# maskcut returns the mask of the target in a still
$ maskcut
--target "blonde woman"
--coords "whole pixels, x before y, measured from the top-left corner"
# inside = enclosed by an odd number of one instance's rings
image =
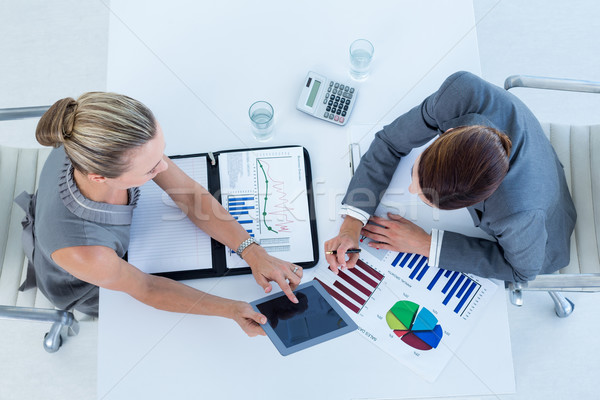
[[[259,245],[253,242],[246,230],[231,217],[208,191],[189,177],[164,155],[165,139],[160,126],[149,109],[139,102],[126,96],[110,93],[96,92],[83,94],[79,99],[66,98],[58,101],[43,115],[36,129],[36,138],[40,144],[54,147],[41,172],[39,189],[35,195],[22,194],[16,200],[28,213],[24,222],[24,247],[30,261],[27,280],[21,289],[37,286],[57,307],[77,310],[92,315],[98,315],[98,287],[125,292],[142,302],[158,309],[186,313],[221,316],[234,319],[249,336],[264,334],[260,324],[266,323],[266,317],[253,311],[247,303],[213,296],[172,280],[144,273],[123,259],[128,247],[131,218],[139,196],[139,187],[151,179],[167,192],[182,210],[191,210],[187,215],[198,227],[215,239],[233,249],[248,263],[257,282],[267,292],[272,291],[270,281],[276,281],[292,302],[298,302],[292,291],[299,284],[302,276],[302,268],[271,256]]]

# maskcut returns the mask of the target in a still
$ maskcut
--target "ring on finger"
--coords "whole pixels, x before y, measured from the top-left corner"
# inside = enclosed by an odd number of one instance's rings
[[[295,266],[293,270],[294,275],[297,271],[298,271],[299,267],[300,266]]]

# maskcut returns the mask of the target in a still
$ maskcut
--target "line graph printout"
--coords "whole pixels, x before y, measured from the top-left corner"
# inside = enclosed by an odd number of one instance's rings
[[[378,273],[377,287],[367,296],[346,283],[343,278],[326,268],[319,269],[315,277],[344,308],[359,326],[359,330],[365,338],[432,383],[452,358],[460,345],[467,337],[499,285],[487,279],[429,266],[426,257],[369,248],[367,239],[360,243],[362,250],[357,267],[361,273],[367,272],[363,265]],[[365,281],[354,278],[363,286],[371,288]],[[352,277],[352,269],[342,272]]]
[[[196,227],[161,188],[151,180],[139,188],[141,192],[137,207],[134,210],[130,234],[130,244],[128,252],[128,261],[146,273],[167,272],[186,270],[212,269],[211,237]],[[206,157],[172,159],[172,161],[191,177],[205,187],[207,187],[207,164]]]
[[[295,262],[307,262],[313,260],[313,248],[306,188],[307,188],[304,154],[302,147],[291,147],[239,152],[226,152],[219,155],[221,194],[222,204],[245,229],[254,238],[272,255]],[[232,249],[227,250],[227,268],[246,267],[248,265],[234,253]]]

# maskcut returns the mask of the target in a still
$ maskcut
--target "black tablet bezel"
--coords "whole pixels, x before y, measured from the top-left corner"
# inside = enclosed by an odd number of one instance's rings
[[[317,291],[327,302],[343,320],[347,325],[335,330],[293,346],[286,346],[268,322],[262,326],[265,332],[282,356],[285,356],[300,351],[356,330],[358,326],[333,298],[326,291],[319,282],[313,280],[299,285],[294,292],[295,293],[308,287],[314,287]],[[260,313],[258,305],[286,295],[282,291],[251,302],[250,304],[254,310]]]

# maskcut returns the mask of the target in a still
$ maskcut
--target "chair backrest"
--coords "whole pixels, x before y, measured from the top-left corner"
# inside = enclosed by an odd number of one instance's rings
[[[24,214],[20,207],[13,203],[13,199],[24,190],[32,194],[37,189],[39,176],[45,161],[51,150],[50,148],[38,149],[25,149],[0,146],[0,305],[46,308],[55,308],[37,289],[18,293],[18,288],[24,279],[27,267],[27,261],[22,249],[21,236],[22,228],[21,224]]]
[[[546,123],[541,123],[544,131],[550,140],[564,168],[567,181],[578,215],[574,233],[571,238],[571,255],[570,264],[559,272],[568,274],[591,273],[600,273],[600,125],[582,126],[576,126]]]

